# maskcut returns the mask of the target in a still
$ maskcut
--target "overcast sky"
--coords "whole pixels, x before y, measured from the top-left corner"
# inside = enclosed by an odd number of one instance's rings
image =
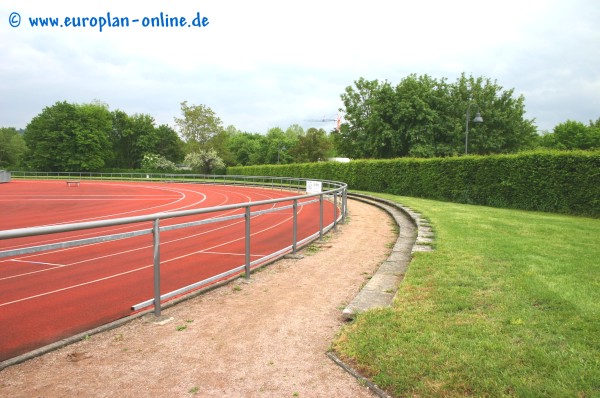
[[[98,100],[129,114],[142,113],[153,116],[158,124],[174,125],[174,117],[181,116],[180,103],[203,104],[213,109],[226,126],[233,125],[241,131],[264,133],[271,127],[287,128],[292,124],[333,129],[335,122],[310,122],[315,119],[334,119],[342,106],[340,95],[359,78],[386,80],[396,84],[411,72],[454,81],[463,73],[490,78],[501,86],[525,97],[526,118],[534,119],[539,130],[552,130],[555,125],[570,119],[587,123],[600,117],[600,0],[529,0],[475,1],[467,0],[355,1],[321,0],[287,1],[241,0],[51,1],[2,0],[0,7],[0,127],[24,128],[33,117],[58,101],[85,103]],[[159,17],[161,12],[170,17],[185,17],[188,24],[199,14],[208,24],[203,27],[143,28],[144,18]],[[29,20],[36,17],[56,17],[63,25],[65,17],[87,17],[87,27],[33,28]],[[89,26],[110,14],[111,18],[129,18],[130,27]]]

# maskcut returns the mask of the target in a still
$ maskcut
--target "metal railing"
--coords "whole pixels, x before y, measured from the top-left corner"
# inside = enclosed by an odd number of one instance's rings
[[[50,172],[28,171],[10,171],[13,179],[39,179],[43,180],[62,179],[96,180],[105,181],[141,181],[154,182],[158,181],[179,182],[205,183],[214,184],[233,184],[252,185],[270,187],[292,187],[302,191],[305,187],[306,181],[315,179],[284,177],[260,176],[224,175],[206,175],[183,173],[140,173],[118,172],[103,173],[89,172]],[[332,188],[337,187],[342,183],[335,181],[319,180],[327,187]]]
[[[252,267],[261,264],[290,252],[295,254],[298,247],[320,238],[331,229],[336,229],[339,222],[344,222],[347,211],[347,185],[341,182],[320,180],[323,188],[317,193],[292,195],[289,197],[191,210],[157,213],[148,215],[105,220],[7,230],[0,231],[0,240],[3,240],[85,230],[144,222],[152,222],[153,228],[88,238],[0,251],[0,258],[111,241],[149,234],[153,236],[154,298],[132,306],[133,311],[153,305],[155,316],[161,316],[161,301],[166,300],[242,272],[249,278]],[[245,223],[245,264],[163,295],[160,292],[161,281],[160,276],[160,241],[161,232],[213,223],[223,222],[243,218]],[[282,177],[244,176],[214,176],[186,174],[136,174],[114,173],[110,174],[88,173],[66,173],[12,172],[13,179],[75,179],[133,181],[137,180],[198,183],[224,185],[240,185],[288,190],[301,192],[311,180]],[[255,216],[283,210],[292,209],[293,213],[292,236],[292,245],[262,257],[254,262],[250,260],[251,218]],[[319,229],[301,241],[297,239],[298,208],[319,201]],[[160,227],[161,220],[233,210],[244,209],[243,213]],[[331,223],[324,225],[324,200],[332,200],[334,216]],[[292,202],[287,205],[264,210],[252,210],[253,208],[283,202]]]

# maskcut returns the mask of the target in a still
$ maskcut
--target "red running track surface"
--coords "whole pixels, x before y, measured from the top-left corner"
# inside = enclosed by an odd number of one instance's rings
[[[153,298],[153,257],[152,234],[121,240],[5,258],[0,258],[0,362],[132,314],[131,306]],[[64,181],[32,181],[14,180],[7,184],[0,184],[0,230],[108,219],[182,210],[187,210],[293,196],[291,192],[245,187],[189,184],[96,182],[84,181],[77,187],[68,187]],[[242,218],[229,221],[161,232],[161,295],[243,265],[245,261],[245,226]],[[251,261],[255,260],[292,245],[292,208],[253,217],[251,223]],[[0,241],[0,251],[122,232],[152,229],[151,222]],[[298,206],[298,241],[319,230],[319,203]],[[239,214],[244,210],[229,211],[160,221],[160,227],[226,215]],[[333,204],[325,200],[324,226],[333,222]],[[252,211],[289,205],[291,201],[259,207],[252,207]]]

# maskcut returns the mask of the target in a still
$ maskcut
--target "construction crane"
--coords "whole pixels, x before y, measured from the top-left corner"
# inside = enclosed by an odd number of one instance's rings
[[[325,117],[325,116],[321,119],[308,119],[304,121],[315,122],[330,122],[335,121],[336,123],[336,129],[339,133],[340,129],[341,123],[341,117],[339,114],[336,119],[330,119]]]

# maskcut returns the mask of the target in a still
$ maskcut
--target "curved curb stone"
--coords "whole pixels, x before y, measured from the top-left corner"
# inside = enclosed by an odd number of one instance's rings
[[[414,252],[421,252],[432,251],[433,235],[430,224],[417,213],[406,207],[391,201],[366,195],[352,193],[349,197],[378,207],[389,213],[399,228],[399,236],[388,259],[384,261],[376,272],[347,307],[342,312],[342,316],[347,320],[353,319],[357,314],[373,308],[390,306],[395,298],[399,285],[403,279]]]
[[[403,279],[406,272],[413,253],[432,251],[433,235],[430,224],[417,213],[406,207],[391,201],[362,194],[347,194],[353,199],[376,206],[388,212],[392,217],[399,228],[399,236],[388,259],[379,268],[375,274],[361,290],[354,299],[342,312],[342,316],[347,320],[351,320],[359,313],[378,307],[387,307],[391,305],[396,295],[399,285]],[[387,393],[364,377],[336,356],[333,352],[326,353],[330,359],[360,382],[365,384],[374,394],[381,398],[392,398]]]

